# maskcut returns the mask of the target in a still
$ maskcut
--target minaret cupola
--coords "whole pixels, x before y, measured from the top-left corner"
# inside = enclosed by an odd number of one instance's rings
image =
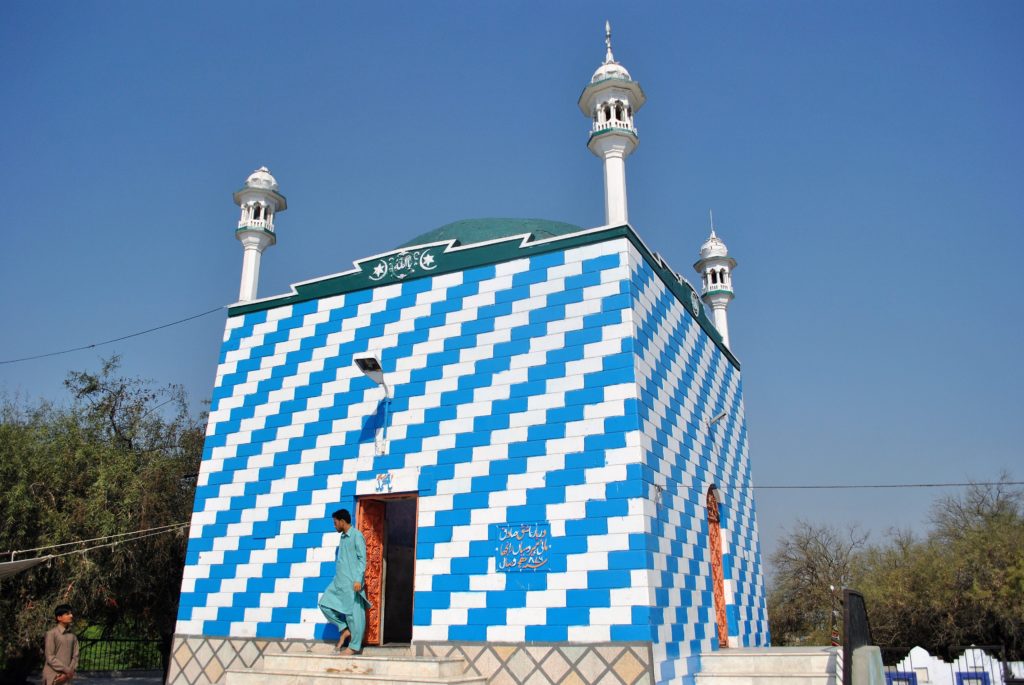
[[[728,304],[734,299],[731,272],[738,264],[728,253],[726,245],[716,234],[712,218],[711,234],[700,248],[700,258],[694,265],[695,270],[701,275],[703,285],[702,292],[702,300],[712,311],[714,324],[721,335],[724,344],[730,347],[727,317]]]
[[[628,223],[628,216],[625,177],[625,160],[635,149],[639,142],[633,115],[645,104],[646,98],[640,85],[632,79],[627,69],[617,62],[612,53],[610,24],[606,21],[606,55],[604,63],[597,69],[579,99],[578,104],[583,114],[593,121],[587,148],[604,161],[606,225],[621,225]]]
[[[235,234],[244,247],[243,264],[239,301],[250,301],[257,298],[260,263],[262,252],[268,247],[276,243],[274,220],[276,214],[287,209],[287,202],[285,197],[279,193],[278,183],[266,167],[261,167],[247,177],[244,187],[233,194],[234,202],[241,207],[241,214]]]

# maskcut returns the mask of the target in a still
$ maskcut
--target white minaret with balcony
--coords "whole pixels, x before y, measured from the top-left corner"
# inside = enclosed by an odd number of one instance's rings
[[[634,114],[645,104],[646,98],[640,85],[631,79],[629,72],[615,60],[612,52],[610,23],[606,22],[606,57],[579,98],[578,104],[584,115],[594,120],[587,148],[604,161],[606,225],[622,225],[628,222],[625,170],[625,160],[638,145],[638,137],[634,122]]]
[[[275,214],[287,209],[287,199],[278,192],[279,187],[277,182],[266,167],[260,167],[247,178],[244,187],[233,194],[234,202],[241,207],[241,215],[236,232],[236,236],[243,246],[243,264],[239,297],[242,302],[255,300],[257,295],[261,255],[266,248],[276,243],[274,224]]]
[[[728,253],[726,245],[715,233],[713,222],[710,235],[700,249],[700,260],[694,264],[694,268],[701,276],[703,284],[702,293],[702,301],[712,310],[713,322],[722,337],[723,343],[730,347],[727,317],[727,307],[734,297],[731,276],[731,272],[738,264]]]

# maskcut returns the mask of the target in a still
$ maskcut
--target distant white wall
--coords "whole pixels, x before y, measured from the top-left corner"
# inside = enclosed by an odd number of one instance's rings
[[[889,685],[905,684],[910,685],[1004,685],[1004,670],[1002,662],[979,649],[968,649],[954,662],[948,663],[937,657],[933,656],[926,650],[920,647],[915,647],[894,667],[886,667],[886,680]],[[1007,663],[1014,677],[1019,678],[1024,677],[1024,662],[1016,661]]]

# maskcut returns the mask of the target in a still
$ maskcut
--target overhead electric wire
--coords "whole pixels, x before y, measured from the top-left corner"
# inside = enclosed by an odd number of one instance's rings
[[[1024,481],[994,481],[992,482],[933,483],[905,483],[883,484],[836,484],[814,485],[758,485],[748,486],[754,489],[876,489],[917,488],[957,487],[978,486],[1024,486]]]
[[[0,361],[0,365],[10,364],[67,354],[73,352],[91,349],[136,337],[193,320],[224,309],[223,305],[213,309],[178,320],[126,335],[103,341],[52,352],[19,358]]]
[[[78,545],[121,537],[140,535],[154,531],[161,532],[165,532],[170,529],[177,528],[188,525],[188,522],[181,522],[173,524],[168,524],[156,527],[123,533],[114,534],[88,539],[56,544],[21,550],[3,552],[0,556],[12,556],[25,553]]]
[[[0,562],[0,566],[29,563],[32,566],[54,559],[77,554],[82,554],[104,548],[111,547],[121,544],[133,542],[173,531],[187,524],[183,524],[176,527],[149,533],[144,535],[139,535],[129,538],[110,542],[78,550],[72,550],[55,554],[49,554],[44,556],[8,562]]]
[[[58,558],[75,554],[82,554],[102,548],[114,546],[120,544],[132,542],[154,536],[174,531],[177,528],[170,528],[168,529],[150,533],[126,539],[110,542],[79,550],[73,550],[57,554],[47,555],[48,558]]]

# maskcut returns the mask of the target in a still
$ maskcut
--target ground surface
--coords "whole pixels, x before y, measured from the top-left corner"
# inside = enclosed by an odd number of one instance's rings
[[[149,671],[128,675],[121,675],[101,674],[97,675],[79,674],[74,680],[74,685],[163,685],[163,673],[158,671]],[[33,683],[42,683],[42,674],[37,674],[26,682]]]

